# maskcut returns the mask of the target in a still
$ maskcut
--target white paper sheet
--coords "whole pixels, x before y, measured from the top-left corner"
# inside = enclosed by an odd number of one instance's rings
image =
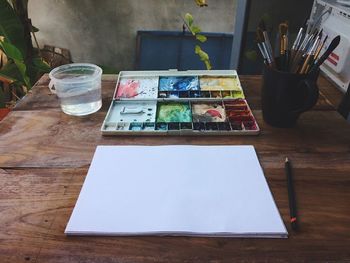
[[[65,231],[66,235],[183,235],[257,237],[287,237],[287,232],[274,201],[264,176],[253,146],[98,146],[77,202]]]

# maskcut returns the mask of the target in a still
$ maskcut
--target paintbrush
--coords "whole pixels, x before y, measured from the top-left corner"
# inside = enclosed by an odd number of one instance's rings
[[[311,54],[310,59],[303,73],[305,74],[309,72],[310,67],[315,63],[316,58],[316,54],[320,49],[322,45],[322,40],[321,42],[323,35],[323,28],[319,33],[314,44],[314,46],[311,50]]]
[[[257,43],[258,47],[263,58],[264,59],[264,63],[267,64],[268,64],[267,61],[267,57],[263,48],[261,44],[262,43]]]
[[[293,44],[291,50],[290,63],[292,66],[292,63],[294,60],[296,53],[300,48],[302,41],[303,36],[305,29],[307,26],[307,18],[300,28],[296,38]]]
[[[308,70],[309,65],[312,60],[320,41],[320,37],[318,35],[312,46],[308,51],[307,54],[306,58],[301,69],[299,73],[302,74],[306,74]]]
[[[317,50],[315,54],[314,61],[315,61],[317,60],[319,55],[325,44],[328,38],[328,34],[324,39],[322,43]]]
[[[329,56],[337,47],[339,44],[341,38],[339,34],[338,36],[334,38],[330,44],[327,49],[321,57],[317,61],[312,67],[310,71],[310,74],[312,74],[316,73],[319,68]]]
[[[282,23],[279,25],[280,43],[280,56],[281,70],[285,70],[287,69],[288,57],[288,24],[286,23]]]
[[[313,33],[309,34],[306,34],[304,39],[299,49],[296,53],[292,63],[291,70],[292,73],[297,73],[299,70],[300,64],[301,66],[303,62],[307,55],[309,50],[310,43],[313,43],[313,39],[317,36],[318,31],[316,28]]]
[[[262,31],[264,38],[266,46],[269,52],[270,56],[274,62],[274,58],[271,44],[268,34],[268,32],[267,32],[265,23],[262,19],[259,24],[259,27]]]
[[[264,35],[262,30],[258,27],[256,33],[257,40],[259,49],[262,54],[263,58],[264,56],[265,64],[267,64],[269,66],[273,66],[273,62],[272,53],[271,55],[266,45]]]

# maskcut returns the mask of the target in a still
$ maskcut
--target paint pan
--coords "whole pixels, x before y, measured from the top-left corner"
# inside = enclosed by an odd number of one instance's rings
[[[180,123],[180,126],[181,130],[192,130],[193,128],[193,126],[191,122],[182,122],[184,123]]]
[[[167,98],[171,98],[175,99],[180,97],[180,96],[178,91],[169,91],[171,92],[167,92]]]
[[[120,122],[119,122],[116,127],[116,130],[119,131],[125,131],[129,130],[130,126],[130,123]]]
[[[232,121],[234,122],[230,122],[231,128],[232,130],[239,131],[243,130],[243,125],[241,121]]]
[[[131,123],[129,129],[129,130],[134,131],[142,131],[143,127],[143,123],[133,122],[135,123]]]
[[[151,122],[152,123],[143,123],[143,130],[146,131],[154,131],[155,129],[155,123]]]
[[[204,131],[205,129],[205,123],[203,122],[194,122],[193,125],[193,129],[196,131]]]
[[[229,91],[222,91],[221,94],[222,92],[222,97],[225,98],[233,98],[232,93]]]
[[[230,125],[228,122],[218,122],[217,124],[219,132],[220,131],[229,131],[231,130],[231,126]]]
[[[164,91],[160,92],[159,91],[158,98],[167,98],[168,97],[168,93]]]
[[[190,91],[190,95],[188,95],[192,98],[201,98],[202,96],[201,91]]]
[[[243,123],[245,130],[257,130],[256,122],[254,121],[243,121]]]
[[[156,130],[161,131],[167,131],[168,129],[168,125],[167,123],[163,123],[159,122],[160,123],[156,123]]]
[[[220,91],[211,91],[211,97],[214,98],[222,98],[222,95]]]
[[[211,98],[211,94],[210,91],[201,91],[202,98]]]
[[[172,122],[168,123],[168,130],[180,130],[180,123],[178,122]]]
[[[182,91],[180,92],[179,93],[179,97],[182,98],[189,98],[190,96],[188,95],[190,95],[188,91]]]
[[[206,130],[209,131],[215,131],[219,130],[217,123],[218,122],[206,122],[205,125]]]

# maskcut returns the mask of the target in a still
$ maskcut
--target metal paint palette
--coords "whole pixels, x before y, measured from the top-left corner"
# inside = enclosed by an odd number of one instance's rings
[[[244,94],[236,71],[229,70],[225,71],[186,71],[182,72],[176,71],[136,71],[120,72],[113,100],[100,131],[105,135],[256,135],[260,131],[252,112],[244,98]]]

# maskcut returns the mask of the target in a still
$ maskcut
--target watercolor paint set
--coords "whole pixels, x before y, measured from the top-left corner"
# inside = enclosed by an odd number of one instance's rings
[[[116,87],[110,107],[101,129],[103,135],[255,135],[259,133],[260,129],[246,100],[237,74],[235,70],[187,71],[171,71],[123,71],[119,74]]]

